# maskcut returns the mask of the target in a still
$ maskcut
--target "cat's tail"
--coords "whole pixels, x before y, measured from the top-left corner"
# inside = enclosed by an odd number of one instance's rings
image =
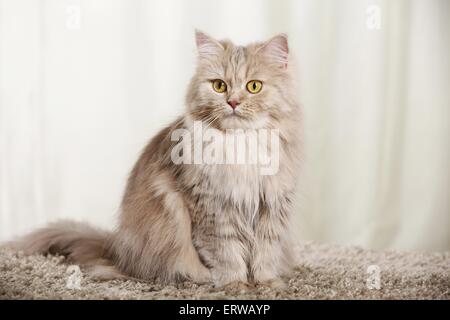
[[[92,276],[101,279],[113,279],[126,277],[120,273],[109,258],[110,254],[106,249],[108,240],[111,236],[110,232],[95,228],[85,223],[63,220],[52,223],[45,227],[36,230],[20,238],[6,243],[2,246],[13,250],[22,251],[27,255],[34,254],[56,254],[65,256],[68,263],[77,264],[86,268]]]

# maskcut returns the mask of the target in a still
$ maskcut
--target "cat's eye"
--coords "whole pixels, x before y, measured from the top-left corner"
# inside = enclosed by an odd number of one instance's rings
[[[250,93],[255,94],[260,92],[262,88],[262,82],[258,80],[252,80],[247,83],[247,89]]]
[[[223,80],[217,79],[213,81],[212,84],[214,90],[219,93],[222,93],[226,91],[227,87],[226,83]]]

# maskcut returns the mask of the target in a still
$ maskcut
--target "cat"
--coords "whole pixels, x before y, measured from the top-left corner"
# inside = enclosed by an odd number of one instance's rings
[[[289,274],[295,264],[295,243],[292,230],[292,207],[301,160],[301,108],[297,99],[287,36],[281,33],[264,42],[253,43],[246,46],[238,46],[227,40],[218,40],[196,29],[197,67],[189,85],[186,97],[186,113],[159,133],[146,146],[129,177],[123,199],[117,228],[110,233],[79,222],[61,221],[48,225],[10,243],[11,247],[22,250],[26,253],[58,254],[65,255],[70,262],[80,264],[94,276],[104,279],[119,278],[134,278],[168,283],[188,280],[200,283],[212,283],[217,287],[232,286],[245,287],[257,285],[275,287],[284,286],[283,277]],[[258,130],[278,130],[279,147],[274,155],[280,159],[276,174],[261,175],[261,164],[234,164],[174,163],[172,151],[178,142],[172,138],[177,130],[192,132],[195,123],[199,123],[219,137],[223,137],[234,129],[241,129],[245,143]],[[194,133],[194,143],[205,145],[204,141],[197,141]],[[232,149],[225,147],[224,154],[236,149]],[[267,144],[257,139],[257,144]]]

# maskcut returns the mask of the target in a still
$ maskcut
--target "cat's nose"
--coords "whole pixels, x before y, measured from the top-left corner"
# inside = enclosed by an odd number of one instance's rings
[[[234,100],[229,100],[228,103],[232,108],[234,110],[237,106],[238,104],[239,106],[239,101],[232,99]]]

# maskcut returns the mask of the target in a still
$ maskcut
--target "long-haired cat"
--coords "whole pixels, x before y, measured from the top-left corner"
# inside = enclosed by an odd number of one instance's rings
[[[219,41],[197,30],[196,39],[198,54],[196,71],[190,83],[186,97],[186,112],[182,117],[158,133],[146,147],[130,174],[123,199],[117,228],[113,232],[102,231],[78,222],[61,221],[38,230],[10,244],[26,253],[55,253],[65,255],[69,261],[82,265],[94,275],[104,278],[125,277],[171,282],[189,279],[196,282],[213,282],[216,286],[249,284],[275,286],[283,284],[281,278],[291,270],[294,261],[291,206],[293,201],[300,159],[300,107],[296,98],[287,38],[283,33],[263,42],[238,47],[227,40]],[[279,166],[274,174],[260,174],[261,164],[212,163],[173,163],[173,149],[178,142],[171,139],[178,128],[192,133],[195,123],[200,123],[219,137],[225,136],[230,129],[242,129],[245,143],[258,130],[277,130],[280,148],[268,148],[270,155],[279,157]],[[193,144],[207,145],[206,141],[194,136]],[[225,147],[224,154],[236,149]],[[258,140],[256,144],[267,144]]]

